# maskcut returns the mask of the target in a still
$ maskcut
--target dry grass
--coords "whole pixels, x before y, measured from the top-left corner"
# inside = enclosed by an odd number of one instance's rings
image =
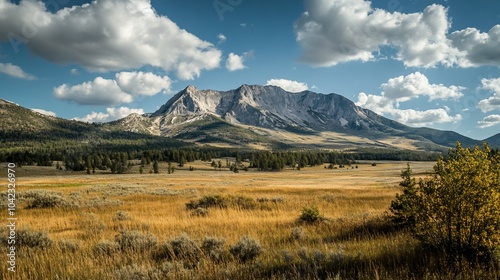
[[[440,261],[420,251],[416,243],[407,233],[390,230],[381,218],[398,190],[399,175],[406,163],[379,162],[377,166],[361,163],[358,169],[327,170],[322,167],[306,168],[300,171],[268,172],[241,172],[237,174],[227,171],[214,171],[208,163],[197,162],[186,165],[195,167],[195,171],[178,170],[173,174],[166,174],[166,165],[160,165],[160,174],[139,174],[137,166],[131,170],[137,174],[109,175],[103,174],[91,175],[60,173],[66,176],[45,176],[38,167],[24,167],[18,174],[18,193],[38,189],[58,192],[64,197],[79,201],[79,207],[63,208],[24,209],[26,201],[18,207],[18,227],[48,233],[54,245],[49,248],[19,248],[16,277],[8,273],[6,267],[0,270],[0,279],[54,279],[58,278],[83,279],[118,279],[126,275],[140,279],[184,278],[189,279],[253,279],[270,278],[283,279],[346,278],[387,279],[420,278],[427,273],[430,278],[452,278],[450,272],[439,270]],[[162,244],[167,244],[176,237],[188,235],[200,249],[207,237],[224,240],[219,253],[225,256],[216,262],[208,255],[195,256],[196,262],[175,258],[159,260],[156,256]],[[247,209],[229,206],[225,208],[210,208],[207,216],[196,216],[186,209],[186,202],[210,195],[229,197],[242,196],[254,201],[258,207]],[[243,263],[229,254],[229,249],[246,235],[258,241],[264,250],[257,260]],[[117,235],[131,232],[140,237],[158,239],[158,245],[146,246],[138,252],[131,250],[119,250],[114,240],[122,240]],[[316,205],[326,220],[312,225],[298,223],[301,208]],[[431,172],[433,163],[416,162],[411,165],[417,177]],[[496,271],[478,269],[473,271],[478,275],[498,275]],[[5,220],[7,211],[2,211],[0,217]],[[0,248],[4,254],[6,245]]]

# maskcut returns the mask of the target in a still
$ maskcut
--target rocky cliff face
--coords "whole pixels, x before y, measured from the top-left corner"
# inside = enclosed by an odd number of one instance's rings
[[[206,114],[210,114],[220,117],[233,124],[242,124],[272,129],[314,131],[352,129],[368,129],[372,126],[383,125],[372,112],[358,107],[351,101],[337,94],[331,94],[325,95],[307,91],[299,93],[291,93],[274,86],[252,86],[244,85],[237,89],[228,91],[199,90],[191,85],[177,94],[151,116],[165,119],[164,125],[170,125]],[[176,119],[170,118],[177,115]]]
[[[246,130],[261,136],[291,144],[298,142],[334,142],[341,138],[345,140],[345,146],[361,142],[378,147],[394,147],[394,143],[403,143],[396,147],[417,146],[421,148],[453,146],[458,134],[451,132],[444,132],[431,129],[412,128],[380,116],[369,110],[356,106],[353,102],[338,94],[321,94],[309,91],[291,93],[275,86],[243,85],[236,89],[227,91],[199,90],[192,85],[179,92],[153,114],[140,117],[130,116],[119,122],[136,131],[148,131],[153,134],[182,138],[188,135],[192,141],[206,140],[208,134],[217,135],[217,139],[228,139],[236,144],[239,136]],[[477,143],[475,140],[459,135],[466,145]],[[315,135],[315,139],[305,137],[304,135]],[[223,132],[233,130],[233,134]],[[232,128],[239,128],[237,133]],[[256,135],[246,135],[251,138]]]

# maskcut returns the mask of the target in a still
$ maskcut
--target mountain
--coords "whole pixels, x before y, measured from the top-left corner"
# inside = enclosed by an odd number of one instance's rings
[[[0,99],[0,148],[18,148],[35,147],[39,148],[43,145],[49,149],[53,147],[79,147],[88,146],[108,148],[115,147],[133,147],[144,145],[163,147],[167,145],[176,146],[186,146],[186,143],[162,137],[125,131],[110,130],[101,125],[84,123],[82,122],[44,115],[5,100]]]
[[[500,148],[500,133],[499,133],[483,141],[487,141],[485,142],[489,143],[489,145],[493,147],[497,147]]]
[[[323,94],[307,91],[292,93],[275,86],[243,85],[237,89],[226,91],[202,90],[189,86],[176,94],[154,113],[141,115],[133,114],[119,120],[103,124],[90,124],[43,115],[10,102],[0,99],[0,147],[16,147],[21,144],[31,146],[41,143],[63,143],[67,146],[88,145],[109,148],[118,146],[123,147],[176,147],[195,144],[222,147],[230,147],[259,149],[314,148],[337,149],[374,148],[441,151],[454,146],[458,140],[465,146],[481,145],[481,141],[475,140],[451,131],[442,131],[434,129],[410,127],[381,116],[369,110],[356,106],[352,101],[338,94]],[[485,140],[493,146],[500,147],[500,134]]]
[[[200,90],[193,86],[189,86],[175,95],[156,112],[144,116],[132,115],[107,125],[111,129],[146,132],[155,135],[165,136],[187,141],[222,146],[239,146],[267,148],[279,147],[322,148],[346,148],[367,147],[390,148],[421,150],[443,150],[459,141],[468,146],[476,145],[480,142],[451,131],[443,131],[427,128],[413,128],[381,116],[369,110],[356,106],[352,101],[338,94],[323,94],[307,91],[292,93],[275,86],[243,85],[237,89],[226,91]]]

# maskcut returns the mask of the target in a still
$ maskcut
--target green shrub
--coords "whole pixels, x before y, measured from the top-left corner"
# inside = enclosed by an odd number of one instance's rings
[[[258,241],[248,236],[243,236],[245,237],[240,238],[238,242],[234,245],[230,247],[230,252],[234,257],[242,262],[246,262],[251,261],[255,259],[264,252],[264,250]]]
[[[304,207],[301,211],[301,215],[299,217],[299,221],[304,222],[310,224],[318,222],[322,220],[323,220],[323,218],[318,209],[317,206],[312,206],[308,207]]]
[[[465,257],[472,261],[482,260],[487,261],[494,259],[500,247],[500,154],[491,152],[490,148],[485,143],[482,149],[478,147],[471,149],[462,147],[458,142],[456,148],[449,151],[447,159],[440,158],[434,168],[436,173],[430,178],[415,183],[409,168],[403,171],[403,194],[397,196],[391,205],[394,220],[409,226],[414,236],[428,248],[434,249],[438,252],[445,252],[453,261]]]

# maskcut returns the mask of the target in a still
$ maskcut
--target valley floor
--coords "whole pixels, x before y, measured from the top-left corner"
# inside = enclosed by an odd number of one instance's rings
[[[359,163],[348,168],[326,169],[322,166],[279,172],[242,171],[235,173],[225,170],[217,171],[205,162],[194,162],[168,175],[166,165],[160,165],[160,174],[139,174],[139,166],[133,166],[127,175],[69,173],[49,167],[19,167],[16,172],[18,198],[16,211],[17,225],[16,273],[10,273],[6,261],[0,269],[0,279],[412,279],[466,279],[470,276],[497,279],[500,272],[479,268],[464,268],[460,271],[450,271],[442,260],[426,253],[408,233],[396,230],[387,224],[385,215],[392,199],[399,190],[400,173],[406,166],[406,162]],[[303,208],[316,206],[323,217],[319,222],[310,224],[298,221]],[[410,162],[414,176],[424,177],[432,172],[433,162]],[[221,204],[205,208],[188,209],[185,203],[201,201],[205,198],[219,199]],[[0,219],[7,220],[6,195],[2,194],[2,208]],[[4,256],[9,252],[6,244],[0,250]],[[8,234],[4,229],[0,238],[4,240]],[[195,171],[187,170],[191,165]]]

